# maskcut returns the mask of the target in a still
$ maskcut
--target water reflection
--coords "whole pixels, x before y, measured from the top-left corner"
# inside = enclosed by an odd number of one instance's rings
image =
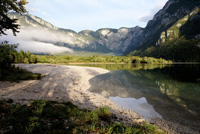
[[[149,120],[153,117],[162,118],[162,117],[159,113],[158,114],[155,110],[152,105],[151,105],[147,102],[146,98],[143,97],[139,99],[131,98],[121,98],[117,96],[118,97],[109,97],[109,99],[116,103],[120,106],[126,109],[130,109],[133,110],[138,113],[146,119]]]
[[[170,122],[177,123],[184,126],[189,127],[200,132],[200,128],[197,126],[200,126],[200,84],[195,80],[200,77],[199,65],[192,66],[184,65],[172,65],[164,68],[162,67],[154,67],[157,69],[137,69],[132,67],[132,69],[121,70],[112,71],[109,73],[102,75],[100,75],[90,80],[91,85],[90,91],[98,93],[103,95],[111,99],[120,105],[125,106],[126,103],[126,108],[131,109],[136,111],[139,109],[138,113],[145,117],[145,118],[162,116],[162,118]],[[146,105],[142,105],[146,108],[141,108],[138,101],[142,98],[146,99]],[[147,111],[150,110],[150,115]],[[128,100],[125,98],[129,98]]]
[[[141,70],[139,69],[148,70],[157,68],[161,69],[163,68],[173,66],[170,64],[74,64],[72,65],[80,66],[84,66],[95,67],[102,68],[114,71],[119,70]]]

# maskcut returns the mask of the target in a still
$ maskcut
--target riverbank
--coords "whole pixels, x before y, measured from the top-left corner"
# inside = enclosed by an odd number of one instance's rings
[[[141,123],[146,121],[136,113],[132,111],[123,109],[110,100],[98,94],[92,93],[86,90],[91,86],[89,82],[90,79],[98,75],[107,73],[110,71],[103,69],[98,68],[82,67],[75,66],[53,65],[41,65],[43,64],[38,65],[32,64],[33,65],[25,64],[17,64],[18,67],[25,69],[34,73],[39,73],[45,76],[40,80],[34,80],[24,81],[17,83],[4,82],[0,82],[0,99],[11,99],[19,103],[27,103],[22,100],[50,100],[54,101],[65,102],[69,101],[80,108],[89,109],[94,109],[98,107],[102,107],[105,106],[110,107],[112,113],[113,113],[117,116],[118,120],[123,122],[126,124],[131,124],[132,122],[137,123]]]

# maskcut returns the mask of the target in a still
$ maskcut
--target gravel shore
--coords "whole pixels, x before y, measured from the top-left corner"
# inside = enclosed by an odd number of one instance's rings
[[[32,72],[37,73],[44,75],[44,77],[40,80],[36,80],[22,81],[18,83],[0,82],[0,99],[12,99],[18,103],[24,103],[23,99],[24,100],[39,100],[41,99],[57,101],[69,101],[76,105],[80,108],[93,109],[99,107],[106,106],[111,108],[111,112],[115,114],[119,120],[127,124],[134,123],[140,123],[146,121],[135,112],[130,110],[123,109],[116,104],[110,100],[106,98],[101,95],[89,92],[88,90],[91,86],[89,82],[90,79],[98,75],[108,73],[109,71],[104,69],[98,68],[84,67],[72,66],[58,65],[28,64],[17,64],[15,65],[21,68],[26,69]]]

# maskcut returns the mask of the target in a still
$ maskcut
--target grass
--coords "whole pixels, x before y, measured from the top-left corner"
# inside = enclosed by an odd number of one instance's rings
[[[7,69],[9,68],[4,69],[0,69],[0,81],[6,81],[19,82],[21,80],[37,80],[42,78],[42,75],[40,74],[33,73],[26,70],[14,67],[10,67],[12,68]]]
[[[110,113],[108,108],[99,108],[95,110],[91,110],[79,109],[70,102],[62,103],[50,101],[43,100],[33,101],[29,104],[25,105],[13,104],[13,100],[2,100],[0,103],[0,133],[18,134],[29,133],[27,134],[36,133],[53,133],[58,134],[56,133],[63,134],[80,134],[84,133],[85,134],[89,133],[96,134],[120,134],[118,133],[125,134],[154,134],[163,133],[157,129],[157,128],[153,126],[148,124],[127,126],[123,124],[116,121],[116,116]]]

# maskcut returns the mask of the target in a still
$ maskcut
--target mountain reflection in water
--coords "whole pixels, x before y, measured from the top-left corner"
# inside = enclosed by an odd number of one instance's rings
[[[134,112],[138,113],[146,119],[149,120],[151,119],[151,117],[163,118],[162,117],[159,113],[158,114],[155,110],[152,105],[151,105],[147,102],[146,98],[143,97],[139,99],[129,98],[121,98],[117,96],[118,97],[109,97],[109,99],[116,103],[120,106],[126,109],[130,109],[136,111]]]
[[[148,68],[143,65],[142,64],[142,68],[140,65],[139,69],[135,66],[129,69],[124,67],[121,69],[113,69],[109,73],[101,75],[95,77],[90,80],[91,87],[89,91],[101,94],[115,102],[125,108],[134,110],[147,119],[154,117],[162,117],[164,120],[182,125],[183,126],[189,127],[194,130],[200,132],[200,85],[197,80],[200,78],[200,65],[173,65],[161,66],[159,65],[155,67]],[[146,100],[144,105],[140,108],[138,101],[143,98]]]

